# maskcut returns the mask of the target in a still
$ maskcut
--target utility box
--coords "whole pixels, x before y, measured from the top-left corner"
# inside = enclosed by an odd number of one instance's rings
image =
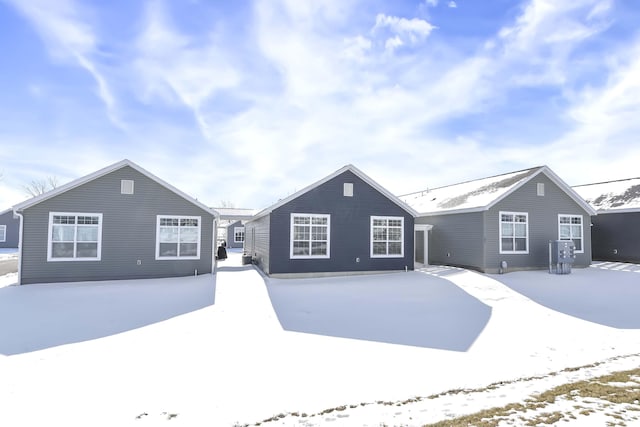
[[[571,274],[571,267],[574,262],[576,257],[575,252],[575,245],[573,241],[569,240],[557,240],[549,242],[549,273],[554,274]]]

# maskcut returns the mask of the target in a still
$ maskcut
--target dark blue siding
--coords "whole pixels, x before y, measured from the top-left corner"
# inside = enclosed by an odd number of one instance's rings
[[[6,238],[4,242],[0,242],[0,248],[17,248],[19,243],[19,219],[13,218],[13,211],[11,210],[0,215],[0,225],[6,225]]]
[[[270,274],[322,272],[353,272],[395,270],[413,269],[413,239],[414,217],[383,194],[351,172],[347,171],[343,173],[274,210],[271,214],[270,222],[269,269]],[[327,214],[331,215],[330,238],[330,259],[290,259],[290,222],[292,213]],[[370,216],[395,216],[404,218],[404,256],[400,258],[370,258]],[[343,183],[353,183],[353,197],[344,197],[343,192]]]
[[[592,248],[594,260],[613,261],[640,263],[640,212],[627,212],[625,213],[613,213],[599,214],[591,218],[593,224],[592,231]]]

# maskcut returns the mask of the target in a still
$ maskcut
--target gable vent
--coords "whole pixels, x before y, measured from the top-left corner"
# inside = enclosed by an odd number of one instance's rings
[[[344,197],[353,197],[353,183],[344,183],[343,188],[343,193]]]
[[[134,194],[134,181],[132,180],[121,180],[121,194]]]
[[[537,183],[537,195],[540,196],[544,196],[545,194],[545,187],[544,183]]]

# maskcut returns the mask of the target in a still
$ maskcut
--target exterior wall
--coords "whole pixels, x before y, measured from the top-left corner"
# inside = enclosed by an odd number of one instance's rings
[[[558,220],[558,214],[582,215],[584,253],[576,254],[575,267],[584,267],[591,264],[591,218],[589,214],[544,174],[539,174],[516,191],[490,209],[485,214],[485,241],[484,245],[485,263],[483,270],[487,272],[497,272],[501,261],[505,260],[508,264],[508,270],[515,269],[541,269],[548,268],[549,262],[549,241],[559,239]],[[499,211],[520,212],[528,212],[529,242],[529,254],[499,254]],[[537,196],[537,183],[544,183],[545,192],[543,196]]]
[[[19,219],[13,217],[13,212],[14,211],[10,210],[0,215],[0,225],[6,225],[6,238],[4,242],[0,241],[0,248],[18,248],[19,244]]]
[[[483,239],[483,212],[429,216],[416,218],[416,224],[433,224],[433,228],[428,234],[429,264],[438,265],[450,265],[482,270],[484,266]]]
[[[191,203],[130,167],[127,166],[25,209],[24,214],[22,265],[22,283],[104,280],[182,276],[212,272],[213,259],[212,246],[215,231],[213,214]],[[47,261],[49,212],[103,213],[101,261]],[[200,260],[155,260],[157,217],[159,215],[184,215],[201,217]],[[120,193],[122,179],[134,180],[134,195],[124,195]]]
[[[245,242],[235,242],[235,228],[243,228],[244,226],[241,221],[237,221],[227,226],[227,236],[226,240],[228,248],[243,248]]]
[[[640,263],[640,212],[628,212],[624,213],[601,213],[591,218],[593,224],[592,231],[592,247],[594,260],[626,262]]]
[[[413,258],[414,220],[413,216],[350,171],[347,171],[272,211],[270,217],[269,274],[359,272],[413,269]],[[322,214],[330,214],[330,258],[322,259],[290,259],[291,213]],[[404,239],[403,258],[371,258],[370,253],[370,216],[395,216],[404,218]],[[353,183],[353,197],[343,196],[343,183]]]
[[[270,271],[269,266],[270,224],[270,215],[267,215],[258,219],[249,221],[245,225],[245,244],[244,249],[245,253],[250,254],[253,258],[253,262],[268,275]]]

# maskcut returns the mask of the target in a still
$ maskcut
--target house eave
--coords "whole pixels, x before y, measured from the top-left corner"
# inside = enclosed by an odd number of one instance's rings
[[[111,165],[85,176],[72,181],[54,189],[18,204],[13,207],[14,212],[21,212],[31,207],[85,184],[122,168],[128,166],[191,203],[212,214],[215,218],[219,218],[218,212],[195,199],[163,180],[128,159],[123,160]]]

